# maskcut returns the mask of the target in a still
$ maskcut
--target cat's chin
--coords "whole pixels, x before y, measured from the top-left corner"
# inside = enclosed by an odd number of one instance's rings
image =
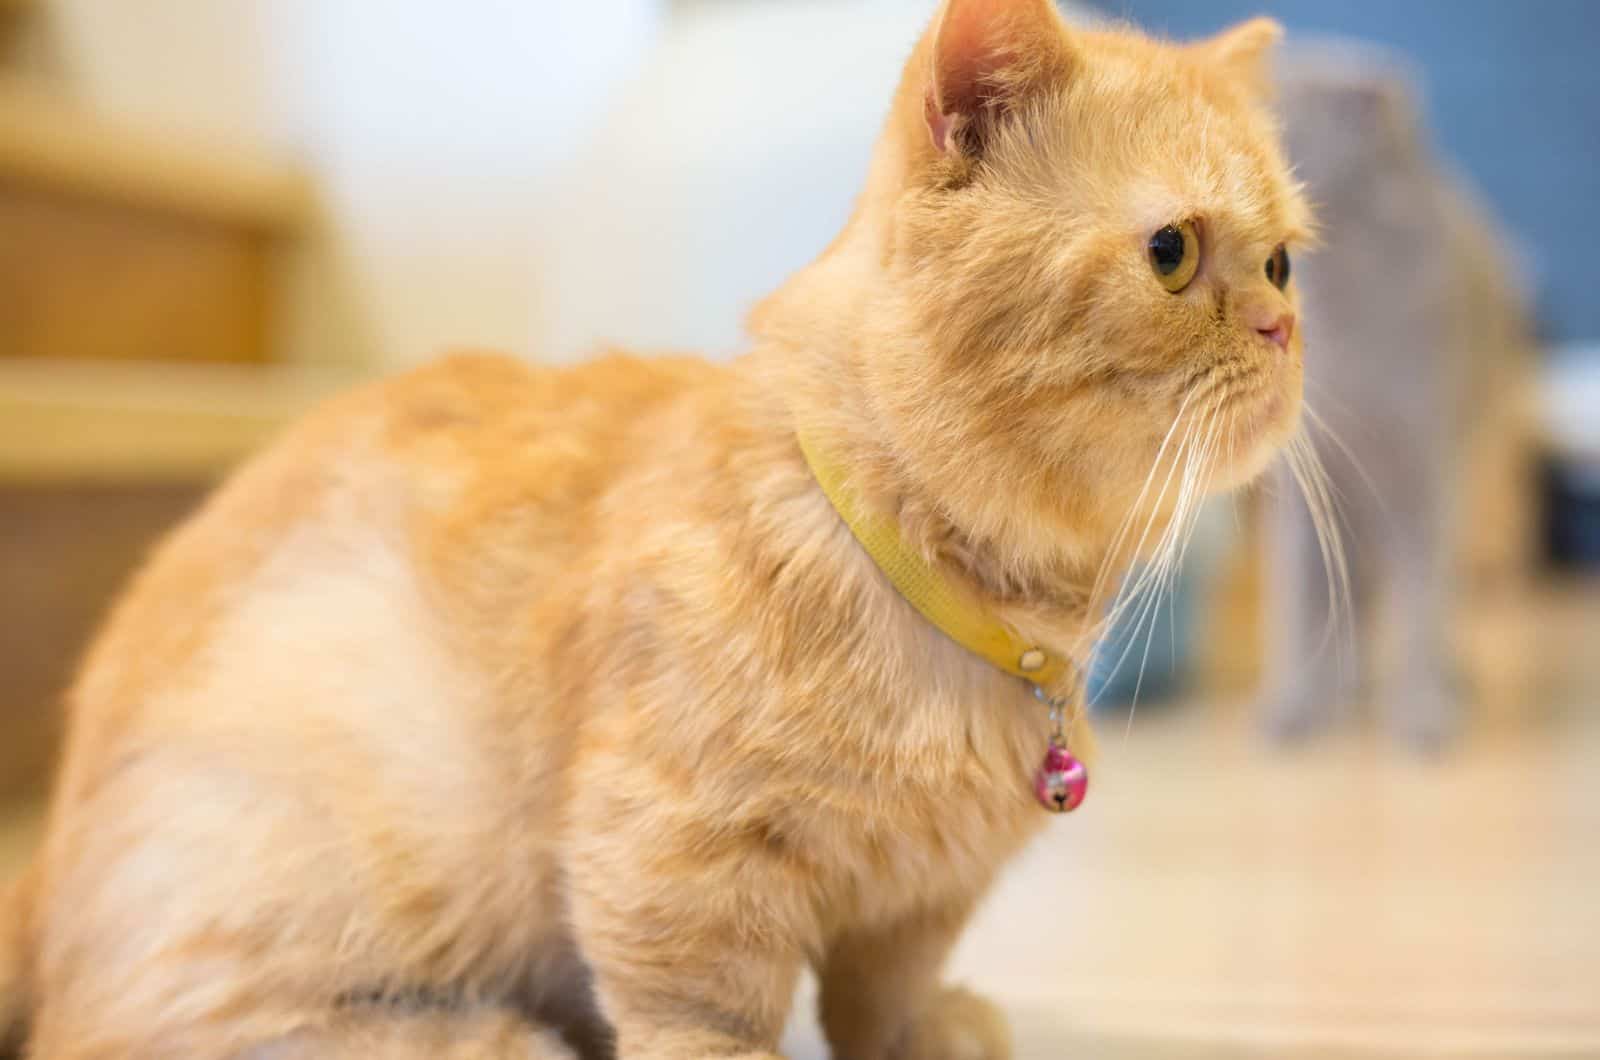
[[[1221,461],[1211,484],[1213,492],[1222,492],[1238,488],[1254,480],[1272,464],[1297,429],[1301,403],[1299,395],[1268,394],[1245,410],[1242,424]]]

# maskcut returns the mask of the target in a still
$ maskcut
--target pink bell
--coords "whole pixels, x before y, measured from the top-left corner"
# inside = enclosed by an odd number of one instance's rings
[[[1086,766],[1062,746],[1052,743],[1035,777],[1034,790],[1039,803],[1051,812],[1064,813],[1075,809],[1084,801],[1088,783]]]

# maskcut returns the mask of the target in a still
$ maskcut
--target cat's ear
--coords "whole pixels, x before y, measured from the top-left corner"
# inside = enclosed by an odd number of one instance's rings
[[[935,149],[943,153],[980,151],[983,128],[1006,109],[1016,106],[1030,94],[1065,76],[1070,64],[1070,46],[1062,20],[1052,0],[945,0],[929,32],[927,80],[923,98],[925,119]]]
[[[1257,17],[1239,24],[1195,45],[1210,62],[1225,69],[1259,92],[1267,92],[1270,87],[1270,57],[1275,47],[1284,37],[1283,25],[1271,18]]]

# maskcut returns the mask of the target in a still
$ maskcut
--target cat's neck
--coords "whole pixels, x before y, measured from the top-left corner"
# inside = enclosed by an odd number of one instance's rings
[[[760,341],[748,362],[781,413],[785,431],[800,432],[826,451],[869,509],[892,516],[906,545],[1007,624],[1082,663],[1093,640],[1097,618],[1118,580],[1108,576],[1104,536],[1093,526],[1057,526],[1057,533],[1015,532],[1005,523],[995,532],[980,532],[953,519],[935,484],[924,483],[898,454],[858,379],[865,359],[890,338],[881,334],[871,306],[875,294],[870,267],[854,269],[849,248],[837,244],[828,257],[800,274],[762,306],[753,325]],[[1031,519],[1019,511],[1018,525]]]

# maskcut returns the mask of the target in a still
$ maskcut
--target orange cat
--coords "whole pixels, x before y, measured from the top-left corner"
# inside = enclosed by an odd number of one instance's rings
[[[1173,549],[1197,492],[1245,481],[1268,461],[1298,420],[1302,358],[1283,249],[1310,225],[1262,99],[1261,57],[1279,31],[1264,20],[1185,48],[1121,32],[1069,32],[1048,0],[949,0],[910,59],[855,215],[831,248],[756,311],[754,352],[732,365],[613,357],[561,371],[485,356],[455,358],[331,403],[250,464],[163,546],[114,612],[70,696],[70,739],[43,850],[0,919],[0,1021],[26,1025],[32,1057],[531,1057],[614,1048],[623,1058],[772,1057],[802,967],[818,969],[823,1025],[839,1058],[1006,1057],[1007,1034],[987,1002],[940,986],[942,959],[996,872],[1046,821],[1030,785],[1049,726],[1028,685],[951,641],[896,593],[818,486],[795,439],[821,447],[868,510],[893,520],[903,542],[971,601],[1030,641],[1081,660],[1116,572],[1134,553]]]

